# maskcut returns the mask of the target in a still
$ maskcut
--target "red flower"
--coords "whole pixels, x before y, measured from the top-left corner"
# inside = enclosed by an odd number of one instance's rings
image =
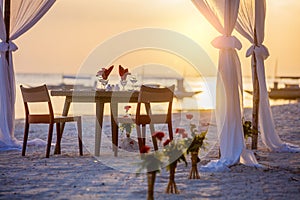
[[[156,132],[153,134],[153,138],[154,137],[161,141],[165,135],[164,132]]]
[[[186,118],[190,120],[193,118],[193,114],[186,114]]]
[[[176,128],[175,133],[181,134],[185,133],[185,129],[183,128]]]
[[[128,112],[131,107],[130,105],[126,105],[128,106],[124,106],[125,111]]]
[[[142,153],[149,153],[150,149],[150,147],[146,145],[144,147],[143,145],[140,151]]]
[[[131,74],[128,72],[128,68],[124,69],[120,64],[119,66],[119,74],[122,80],[126,80],[128,74],[129,75]]]
[[[182,137],[183,138],[187,138],[188,136],[188,134],[184,132],[185,133],[181,133]]]
[[[166,139],[168,140],[164,141],[163,146],[169,145],[168,144],[172,141],[170,139]]]

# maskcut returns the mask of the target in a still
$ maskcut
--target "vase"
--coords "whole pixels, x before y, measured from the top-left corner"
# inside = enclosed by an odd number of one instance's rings
[[[147,172],[148,189],[147,196],[147,200],[154,200],[154,187],[156,176],[156,171],[150,171],[152,172]]]
[[[200,176],[198,171],[197,164],[199,161],[198,155],[198,151],[193,151],[195,152],[191,152],[191,160],[192,166],[190,172],[189,179],[200,179]]]
[[[167,186],[166,193],[179,194],[179,192],[176,185],[175,180],[175,173],[177,165],[177,161],[176,161],[172,163],[171,163],[169,167],[170,172],[169,173],[169,181]]]

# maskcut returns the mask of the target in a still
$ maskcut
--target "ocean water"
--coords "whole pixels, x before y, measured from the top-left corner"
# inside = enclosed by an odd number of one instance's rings
[[[188,110],[211,109],[215,109],[215,95],[216,77],[199,78],[191,77],[184,79],[184,86],[187,91],[203,91],[200,93],[195,95],[191,98],[184,98],[179,100],[175,99],[174,102],[174,110],[177,111]],[[62,74],[38,74],[16,73],[16,102],[15,106],[16,112],[16,118],[24,118],[24,109],[19,86],[21,85],[28,86],[37,86],[42,84],[53,85],[58,85],[62,83],[69,84],[83,84],[92,88],[93,88],[96,80],[95,75],[90,75],[90,79],[64,79]],[[176,78],[149,78],[137,76],[138,81],[137,84],[159,84],[165,86],[173,84],[177,84]],[[70,110],[71,114],[74,109],[82,115],[94,115],[95,111],[94,104],[86,103],[80,103],[80,106],[72,106]],[[56,113],[61,113],[63,108],[64,97],[52,97],[53,106]],[[244,91],[244,107],[252,107],[252,97],[253,96]],[[243,77],[244,90],[252,90],[252,83],[250,77]],[[293,101],[283,100],[270,100],[270,105],[278,105],[290,103]],[[109,84],[119,84],[119,76],[110,75]],[[131,83],[128,81],[126,88],[131,90],[132,86]],[[268,80],[268,87],[272,86],[274,80]],[[109,115],[109,107],[105,106],[105,114]]]

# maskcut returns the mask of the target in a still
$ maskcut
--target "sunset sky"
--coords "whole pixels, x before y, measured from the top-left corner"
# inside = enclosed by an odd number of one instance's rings
[[[206,51],[215,65],[217,64],[218,50],[211,46],[210,42],[219,35],[196,8],[191,1],[187,0],[115,0],[111,1],[103,0],[58,0],[47,14],[30,30],[15,41],[19,48],[14,54],[15,73],[21,72],[40,73],[53,73],[76,74],[90,53],[100,44],[110,38],[121,33],[135,29],[148,27],[172,30],[184,35],[194,41]],[[267,7],[265,44],[269,49],[271,55],[266,61],[266,70],[267,76],[274,76],[274,71],[276,60],[278,60],[278,64],[277,75],[289,75],[300,76],[300,58],[299,54],[300,50],[300,0],[267,0]],[[239,53],[242,64],[243,75],[246,76],[250,75],[250,59],[245,57],[245,53],[250,44],[237,33],[233,33],[243,42],[243,48]]]

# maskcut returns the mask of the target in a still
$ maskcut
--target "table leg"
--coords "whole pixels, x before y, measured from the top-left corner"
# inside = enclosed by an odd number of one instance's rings
[[[104,103],[102,102],[98,102],[97,100],[96,105],[96,121],[95,138],[95,156],[100,156],[100,155],[101,137],[103,121]]]
[[[68,114],[69,109],[72,101],[71,100],[69,97],[66,97],[64,104],[62,115],[63,116],[67,116]],[[60,154],[60,140],[57,140],[56,142],[54,154]],[[62,126],[58,127],[57,128],[57,135],[58,133],[58,128],[60,129],[60,133],[58,134],[62,135],[63,131],[64,131],[65,123],[61,123],[60,125]],[[57,123],[56,126],[59,126]]]
[[[112,137],[112,145],[114,153],[114,156],[117,156],[118,154],[118,124],[116,122],[115,118],[119,117],[118,116],[118,103],[116,102],[111,102],[111,121]]]
[[[69,109],[72,101],[69,97],[66,97],[64,104],[62,115],[63,116],[67,116],[68,114]],[[61,126],[60,131],[62,134],[65,126],[65,123],[62,123]]]

